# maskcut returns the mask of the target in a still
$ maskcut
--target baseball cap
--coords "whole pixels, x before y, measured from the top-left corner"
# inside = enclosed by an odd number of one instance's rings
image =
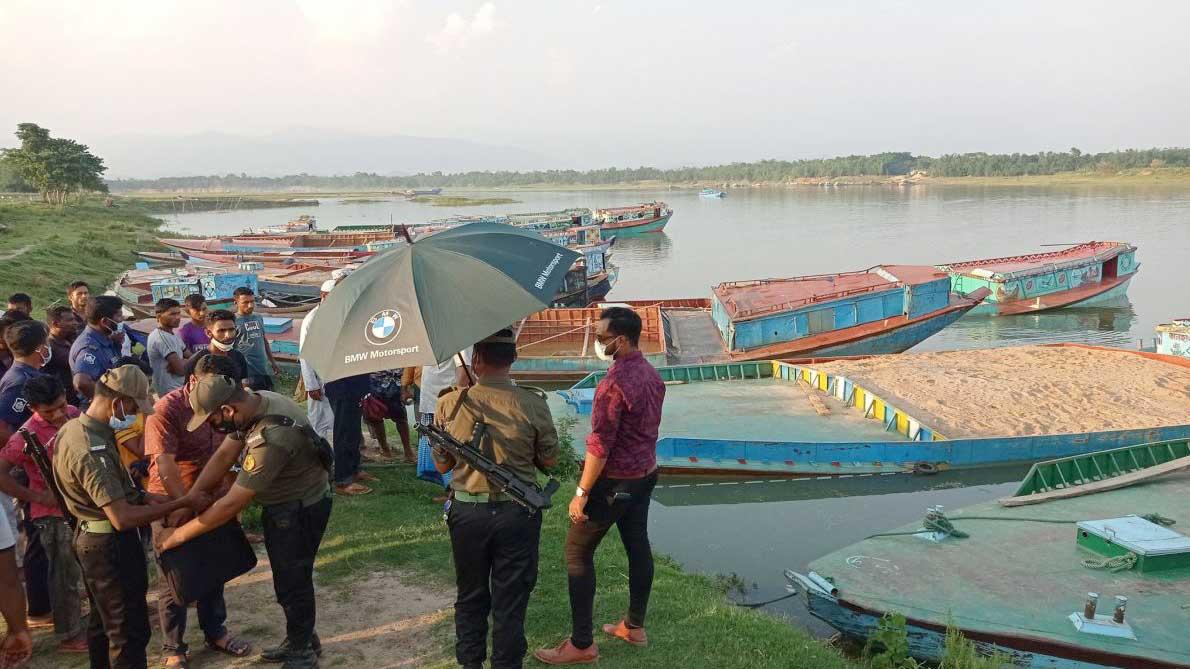
[[[100,378],[101,383],[115,392],[136,401],[138,411],[144,415],[149,415],[154,413],[153,401],[150,395],[150,386],[148,378],[136,365],[124,365],[112,369],[104,373]]]
[[[332,291],[335,287],[337,285],[337,281],[334,279],[328,279],[322,283],[320,288],[320,292],[324,293],[328,293]]]
[[[189,402],[194,414],[187,426],[188,431],[194,431],[198,429],[206,422],[210,415],[226,404],[237,392],[239,388],[235,381],[225,376],[215,375],[201,379],[191,391],[189,395]]]

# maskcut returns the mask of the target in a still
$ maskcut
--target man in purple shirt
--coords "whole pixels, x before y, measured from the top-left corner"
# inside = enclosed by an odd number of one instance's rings
[[[185,348],[187,357],[207,348],[210,342],[206,323],[208,308],[205,298],[200,292],[187,295],[183,302],[189,321],[178,329],[178,334]]]
[[[572,618],[572,635],[556,648],[539,650],[534,655],[546,664],[563,665],[595,662],[599,654],[593,638],[593,613],[596,581],[593,554],[612,525],[617,525],[629,559],[629,605],[626,617],[615,623],[602,626],[605,634],[636,646],[647,646],[644,621],[653,578],[654,566],[647,529],[649,503],[658,477],[655,451],[665,392],[663,380],[637,348],[642,327],[640,316],[628,307],[611,307],[602,311],[596,329],[596,351],[600,358],[614,361],[596,390],[592,414],[592,432],[588,435],[582,477],[568,511],[572,521],[565,547]]]

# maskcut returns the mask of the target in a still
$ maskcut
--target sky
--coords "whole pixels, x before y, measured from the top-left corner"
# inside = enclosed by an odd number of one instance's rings
[[[87,2],[0,0],[0,131],[27,120],[121,157],[111,170],[119,176],[149,176],[136,148],[169,137],[199,143],[207,133],[244,137],[310,135],[369,137],[406,136],[456,139],[476,143],[476,167],[502,153],[481,147],[515,148],[519,167],[671,166],[775,158],[789,159],[896,150],[932,155],[967,151],[1108,150],[1117,148],[1190,145],[1190,2],[1158,2],[918,0],[913,2],[630,0],[254,0],[250,2],[142,0]],[[433,155],[417,156],[418,165],[433,165]],[[5,130],[0,146],[15,142]],[[192,173],[178,164],[173,174]]]

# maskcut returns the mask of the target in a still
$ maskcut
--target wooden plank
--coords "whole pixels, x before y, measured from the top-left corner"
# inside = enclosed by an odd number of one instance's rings
[[[1008,497],[998,500],[1001,506],[1012,507],[1036,504],[1058,499],[1063,499],[1122,488],[1143,481],[1184,469],[1190,468],[1190,455],[1165,463],[1111,478],[1075,486],[1052,490],[1046,492],[1016,497]]]
[[[827,416],[831,414],[830,410],[814,390],[804,381],[799,381],[798,386],[802,391],[805,396],[818,415],[823,416]]]

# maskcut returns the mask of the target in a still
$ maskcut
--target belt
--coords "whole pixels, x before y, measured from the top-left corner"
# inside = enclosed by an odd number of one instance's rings
[[[93,534],[111,534],[117,532],[109,520],[79,520],[79,530]]]
[[[503,493],[470,493],[465,491],[453,490],[452,494],[455,501],[465,503],[495,503],[508,502],[512,501],[510,497]]]

